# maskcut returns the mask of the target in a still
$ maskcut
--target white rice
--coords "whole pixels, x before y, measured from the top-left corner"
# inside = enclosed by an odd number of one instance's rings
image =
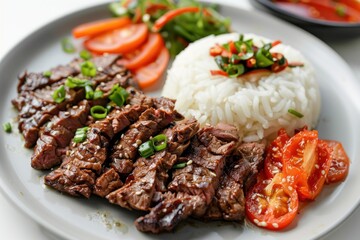
[[[315,79],[313,68],[300,52],[289,46],[282,44],[276,46],[270,51],[282,53],[290,62],[299,62],[304,63],[304,67],[287,68],[286,70],[252,81],[241,78],[229,78],[221,76],[212,76],[209,71],[218,69],[213,57],[209,56],[209,49],[217,43],[222,44],[232,40],[239,40],[239,34],[234,33],[217,36],[209,36],[191,44],[177,56],[171,68],[168,72],[167,79],[163,91],[164,96],[176,99],[176,109],[186,117],[194,117],[203,125],[207,123],[214,124],[224,122],[235,125],[243,137],[243,141],[256,141],[264,138],[271,139],[282,126],[290,133],[295,129],[307,125],[311,128],[315,127],[318,120],[320,109],[320,95],[317,83]],[[245,34],[245,39],[253,38],[255,46],[261,47],[264,43],[271,42],[267,39],[253,34]],[[299,118],[287,112],[290,108],[302,113],[305,117]]]

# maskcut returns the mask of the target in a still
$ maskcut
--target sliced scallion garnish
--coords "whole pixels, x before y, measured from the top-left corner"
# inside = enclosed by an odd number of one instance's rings
[[[91,59],[92,58],[92,54],[88,51],[86,50],[82,50],[81,52],[80,50],[79,56],[86,61],[87,60]]]
[[[90,77],[94,77],[95,76],[97,72],[95,64],[90,61],[86,61],[81,64],[81,71],[82,75]]]
[[[69,38],[63,38],[61,42],[61,45],[64,52],[69,53],[74,53],[76,50],[73,44]]]
[[[52,73],[51,71],[44,71],[43,74],[44,77],[49,77],[47,78],[51,77]]]
[[[86,99],[93,99],[94,97],[94,92],[91,86],[90,85],[86,85],[85,88]]]
[[[120,107],[124,105],[129,95],[129,94],[125,89],[121,87],[116,84],[111,90],[109,97],[109,99],[113,102],[118,106],[120,106]]]
[[[153,146],[155,150],[156,151],[160,151],[166,148],[167,146],[167,139],[166,135],[162,134],[160,134],[156,136],[151,139],[152,143],[153,141]]]
[[[107,115],[107,109],[102,106],[98,105],[94,106],[90,109],[90,112],[91,116],[95,118],[96,119],[102,119],[106,117]]]
[[[185,162],[181,163],[180,163],[173,165],[173,167],[171,168],[176,169],[181,169],[186,167],[187,165],[187,163]]]
[[[12,127],[10,123],[8,122],[4,123],[3,124],[3,128],[5,132],[10,133],[12,132]]]
[[[151,141],[148,141],[140,145],[139,150],[138,148],[139,153],[142,157],[147,158],[154,154],[154,149]]]
[[[83,87],[88,86],[86,85],[91,85],[91,82],[89,80],[81,79],[73,77],[68,77],[65,83],[66,86],[70,88]]]
[[[62,85],[57,89],[55,90],[52,96],[54,101],[57,103],[60,103],[64,101],[65,99],[66,93],[64,85]]]
[[[103,93],[101,90],[95,90],[93,98],[95,100],[103,97],[104,94]]]
[[[299,118],[301,118],[305,116],[301,113],[293,109],[288,109],[288,113],[289,113]]]
[[[86,137],[87,138],[86,134],[87,136],[87,132],[89,128],[90,127],[82,127],[84,128],[79,128],[77,129],[74,137],[73,140],[75,143],[79,143],[85,141]]]

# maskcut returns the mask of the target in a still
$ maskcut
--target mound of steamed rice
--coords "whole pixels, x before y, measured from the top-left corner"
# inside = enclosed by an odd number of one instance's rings
[[[245,141],[254,141],[273,138],[279,129],[283,127],[290,133],[306,125],[310,128],[314,128],[318,120],[320,109],[320,96],[318,86],[314,76],[313,68],[300,52],[289,46],[282,44],[276,46],[270,51],[282,53],[289,62],[299,62],[304,63],[303,67],[288,68],[278,73],[272,73],[268,76],[259,78],[255,81],[241,78],[230,78],[222,76],[212,76],[209,71],[218,69],[213,57],[209,56],[209,49],[217,43],[222,44],[226,43],[230,40],[239,40],[239,34],[232,33],[218,36],[209,36],[191,44],[177,56],[168,73],[166,82],[163,91],[164,96],[176,99],[176,109],[186,117],[195,117],[202,125],[223,122],[235,125]],[[253,38],[255,46],[260,47],[271,40],[251,34],[244,34],[245,39]],[[299,118],[287,112],[291,108],[304,115],[305,117]]]

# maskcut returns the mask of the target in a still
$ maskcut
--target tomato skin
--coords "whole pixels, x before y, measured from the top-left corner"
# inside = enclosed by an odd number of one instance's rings
[[[127,25],[131,24],[131,22],[130,18],[126,17],[121,17],[123,18],[113,18],[100,20],[83,24],[79,25],[72,30],[72,33],[75,38],[87,37],[92,36],[108,31],[114,30],[114,29],[123,27]]]
[[[291,185],[291,183],[286,183],[286,176],[278,172],[272,180],[264,180],[257,183],[246,196],[246,214],[249,220],[259,227],[263,227],[272,230],[279,230],[284,228],[291,223],[297,214],[299,204],[297,192]]]
[[[170,57],[170,55],[168,50],[165,46],[161,49],[160,53],[155,61],[145,66],[138,69],[134,72],[135,78],[140,88],[145,88],[149,87],[153,85],[161,78],[167,67]]]
[[[344,181],[348,174],[349,170],[350,161],[341,143],[336,141],[330,140],[324,140],[327,142],[328,146],[332,151],[330,156],[331,160],[330,168],[328,174],[326,178],[326,182],[327,184],[334,183],[342,181]]]
[[[86,40],[84,43],[84,47],[90,51],[100,54],[105,53],[128,53],[133,51],[143,44],[146,40],[148,36],[148,29],[146,25],[142,23],[138,24],[133,24],[117,29],[103,33],[92,38]]]
[[[290,138],[285,129],[281,128],[278,132],[278,137],[274,139],[268,147],[267,149],[267,153],[264,162],[264,170],[267,177],[268,178],[272,178],[278,173],[282,171],[283,166],[282,159],[283,153],[283,149],[285,145]]]
[[[156,33],[150,33],[147,42],[137,50],[134,52],[124,55],[123,58],[118,61],[117,64],[122,65],[131,70],[135,70],[148,64],[155,60],[159,54],[161,50],[165,45],[163,40],[160,34]]]

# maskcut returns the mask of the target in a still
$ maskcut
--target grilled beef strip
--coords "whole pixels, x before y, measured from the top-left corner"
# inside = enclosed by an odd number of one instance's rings
[[[172,112],[168,112],[161,109],[150,108],[146,111],[140,116],[139,121],[132,125],[129,130],[125,133],[114,147],[112,151],[112,155],[110,157],[111,162],[110,165],[113,168],[120,174],[126,175],[131,173],[133,169],[133,164],[134,160],[138,157],[138,148],[142,143],[146,141],[152,136],[159,133],[162,129],[169,125],[174,119]]]
[[[87,100],[83,100],[77,105],[76,105],[69,110],[60,112],[58,116],[56,116],[47,124],[41,130],[39,134],[40,136],[37,141],[31,160],[31,166],[36,169],[42,170],[51,168],[61,163],[61,161],[64,151],[60,151],[67,147],[71,141],[77,128],[83,127],[86,123],[87,118],[90,110],[90,106]]]
[[[195,119],[179,121],[172,127],[165,130],[164,133],[167,137],[168,140],[166,149],[158,152],[149,158],[139,158],[134,165],[135,168],[131,175],[129,175],[124,186],[106,196],[106,197],[111,203],[116,204],[129,209],[148,211],[153,198],[156,192],[164,192],[167,190],[165,184],[168,178],[168,172],[172,167],[178,158],[185,150],[189,146],[190,140],[197,132],[199,128],[199,125]]]
[[[257,174],[258,170],[261,166],[264,159],[265,145],[266,144],[253,142],[254,143],[242,143],[238,148],[239,156],[234,156],[234,161],[229,161],[222,176],[220,185],[206,213],[201,219],[209,220],[243,221],[245,214],[245,185],[251,185],[253,176]]]
[[[51,121],[41,128],[33,156],[31,164],[33,168],[41,170],[48,169],[60,164],[69,144],[74,136],[77,129],[93,123],[95,120],[90,115],[90,106],[99,105],[105,106],[108,102],[108,96],[112,88],[116,84],[125,87],[130,84],[129,80],[130,80],[129,74],[124,75],[119,77],[119,76],[114,77],[113,80],[105,82],[101,82],[101,88],[104,94],[102,98],[94,100],[85,100],[74,106],[68,110],[62,111],[51,119]],[[130,87],[127,91],[133,91],[134,88]],[[50,138],[54,137],[56,141]],[[89,121],[86,121],[87,117]],[[83,103],[86,101],[86,104]]]
[[[231,155],[236,148],[238,140],[237,129],[229,125],[219,124],[214,127],[209,126],[202,128],[192,140],[190,150],[179,160],[188,163],[186,167],[173,172],[172,180],[168,186],[169,191],[173,194],[166,194],[166,198],[155,206],[148,214],[137,219],[134,223],[139,231],[157,233],[171,230],[181,221],[190,216],[200,217],[204,215],[216,192],[225,163],[227,157]]]
[[[71,64],[75,66],[75,62],[81,63],[81,60],[75,60],[68,66],[61,66],[61,71],[55,71],[55,77],[45,78],[39,73],[27,74],[19,79],[19,87],[18,85],[19,94],[17,98],[12,101],[13,105],[20,111],[19,116],[19,130],[23,133],[25,140],[25,147],[33,147],[38,137],[39,128],[60,111],[63,111],[85,98],[85,94],[83,89],[70,89],[66,88],[66,99],[60,104],[55,103],[52,97],[53,92],[60,86],[64,84],[65,78],[72,75],[66,75],[69,74],[78,74],[80,70],[75,67],[70,67]],[[106,55],[108,56],[96,57],[92,59],[94,63],[100,70],[94,78],[88,79],[93,82],[93,86],[96,86],[100,83],[111,80],[115,76],[123,74],[123,75],[127,73],[125,68],[118,66],[114,66],[114,62],[121,56],[118,55]],[[81,74],[77,77],[84,78]]]
[[[104,120],[98,121],[88,127],[90,127],[87,134],[87,140],[81,143],[77,144],[72,149],[59,168],[53,171],[45,177],[45,184],[70,195],[77,196],[82,196],[89,198],[93,190],[96,178],[101,172],[104,163],[107,157],[109,144],[113,137],[138,119],[141,113],[146,110],[146,106],[137,105],[133,106],[128,105],[121,109],[114,109]]]

